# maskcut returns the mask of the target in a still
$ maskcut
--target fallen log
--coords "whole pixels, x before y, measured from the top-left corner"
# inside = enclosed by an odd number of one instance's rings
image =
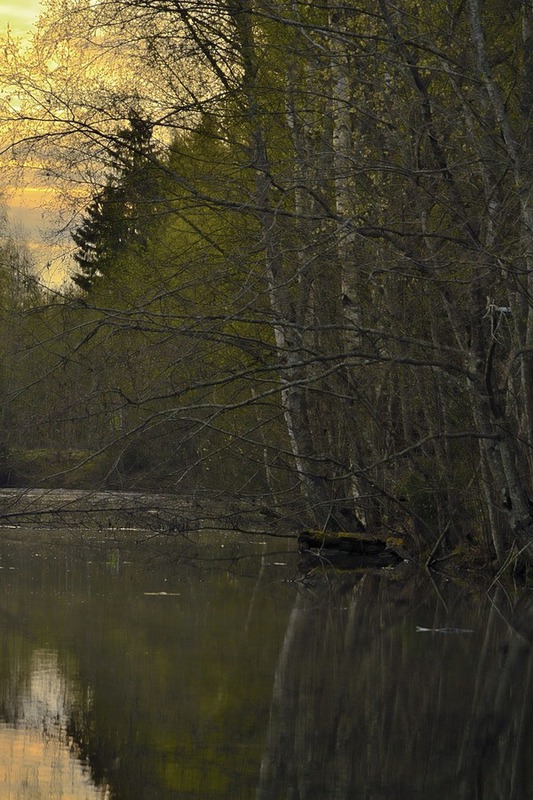
[[[334,532],[312,531],[302,531],[298,536],[298,542],[299,552],[317,562],[324,561],[343,568],[367,566],[371,567],[390,566],[398,563],[406,558],[403,539],[389,534],[384,535],[359,532]]]

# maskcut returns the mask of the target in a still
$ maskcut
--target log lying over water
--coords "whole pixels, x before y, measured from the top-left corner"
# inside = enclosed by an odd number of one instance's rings
[[[328,562],[341,568],[358,567],[382,567],[396,564],[405,559],[403,540],[399,537],[394,537],[389,534],[385,535],[356,532],[338,532],[304,531],[299,534],[298,541],[299,551],[314,561]]]

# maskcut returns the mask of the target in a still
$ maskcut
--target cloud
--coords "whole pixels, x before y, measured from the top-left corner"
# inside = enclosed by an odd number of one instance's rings
[[[41,3],[37,0],[21,0],[21,2],[15,3],[10,3],[0,2],[0,32],[5,32],[8,25],[14,34],[21,35],[27,33],[38,18],[41,12]]]

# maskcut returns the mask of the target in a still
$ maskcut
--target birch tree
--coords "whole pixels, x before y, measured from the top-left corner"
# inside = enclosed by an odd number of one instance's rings
[[[27,133],[12,142],[20,156],[37,152],[49,171],[95,183],[129,114],[149,119],[158,148],[157,238],[139,253],[132,245],[116,256],[115,280],[78,301],[90,307],[95,333],[105,341],[145,343],[152,356],[137,360],[134,381],[118,369],[110,414],[123,413],[125,440],[180,421],[196,442],[195,458],[207,441],[221,452],[245,453],[261,465],[262,481],[273,485],[273,466],[283,462],[283,485],[309,526],[326,529],[401,528],[422,548],[451,548],[470,540],[502,561],[515,540],[529,547],[533,425],[531,271],[531,4],[436,2],[429,9],[413,0],[319,7],[289,2],[250,0],[229,3],[121,1],[91,4],[66,2],[70,49],[51,36],[62,29],[58,14],[40,34],[47,58],[6,53],[25,101],[4,106],[14,137],[22,124]],[[90,57],[90,70],[108,66],[111,53],[128,73],[118,54],[141,53],[147,64],[129,88],[124,80],[85,86],[89,61],[73,59],[74,44]],[[85,329],[76,346],[95,341]],[[68,70],[76,73],[74,96]]]

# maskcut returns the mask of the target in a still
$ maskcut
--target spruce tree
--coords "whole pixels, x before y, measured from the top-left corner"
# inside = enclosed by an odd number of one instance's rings
[[[132,111],[129,116],[129,126],[117,132],[108,149],[111,167],[105,178],[104,186],[94,195],[78,227],[71,234],[77,248],[74,258],[79,270],[71,277],[75,284],[86,292],[91,291],[97,281],[110,273],[115,257],[130,246],[142,250],[146,248],[148,233],[154,221],[154,213],[157,202],[158,168],[152,137],[152,124]]]

